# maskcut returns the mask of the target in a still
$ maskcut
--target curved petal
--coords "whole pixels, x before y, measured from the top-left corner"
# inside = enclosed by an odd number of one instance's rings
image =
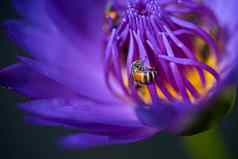
[[[24,118],[27,123],[40,125],[43,126],[63,127],[77,130],[78,130],[82,133],[91,133],[99,135],[119,135],[126,132],[137,129],[142,129],[133,127],[113,125],[93,123],[80,123],[76,121],[72,120],[58,119],[60,118],[45,117],[37,115],[28,115]],[[150,128],[148,127],[143,127],[146,128]]]
[[[102,34],[102,30],[104,17],[104,11],[106,3],[106,0],[89,0],[82,2],[83,1],[73,0],[68,1],[62,0],[49,0],[47,3],[47,12],[57,27],[67,35],[70,35],[70,38],[74,40],[78,39],[78,37],[83,37],[87,39],[87,38],[94,41],[97,41],[97,39],[101,38]]]
[[[75,123],[75,125],[79,124],[99,124],[119,126],[129,127],[136,128],[145,126],[138,120],[133,107],[123,105],[113,104],[101,103],[97,103],[92,101],[80,99],[62,99],[54,98],[56,99],[42,100],[37,100],[26,103],[20,104],[20,108],[26,111],[35,116],[39,116],[43,118],[50,119],[61,122],[71,123]]]
[[[78,90],[83,95],[88,96],[92,94],[93,97],[101,98],[101,96],[107,96],[110,98],[114,98],[108,90],[104,82],[101,54],[101,47],[97,41],[90,40],[84,36],[75,35],[79,40],[72,42],[67,37],[67,32],[63,32],[52,19],[46,10],[53,6],[53,0],[51,2],[43,0],[41,1],[23,0],[25,1],[14,0],[14,3],[17,10],[25,19],[17,21],[10,21],[5,24],[9,36],[17,42],[21,46],[27,50],[33,57],[42,62],[47,63],[55,67],[71,71],[69,72],[60,71],[61,75],[57,76],[58,77],[64,74],[69,75],[67,80],[64,76],[64,81],[69,81],[65,83],[71,83],[70,75],[82,76],[76,81],[72,82],[77,85],[71,85],[73,88]],[[87,13],[84,6],[78,2],[74,5],[83,8],[83,15],[87,14],[91,14],[87,9]],[[95,1],[90,1],[91,7],[96,7],[96,4],[102,5],[102,2],[92,3]],[[68,10],[67,6],[60,6],[62,7],[66,7],[64,11],[72,11],[72,14],[76,12],[75,10]],[[85,16],[81,17],[81,11],[78,13],[82,19],[86,18]],[[101,28],[94,25],[90,25],[94,28]],[[59,5],[64,2],[62,0]],[[76,19],[76,21],[80,21],[80,19]],[[97,14],[96,11],[92,13]],[[53,78],[55,80],[62,80]],[[62,22],[64,21],[62,16]]]
[[[17,0],[13,0],[15,7],[19,14],[23,16],[20,20],[10,21],[5,24],[8,35],[35,58],[56,64],[57,65],[76,65],[78,70],[86,64],[91,66],[98,71],[102,72],[102,67],[101,54],[102,56],[101,36],[95,35],[98,33],[102,34],[102,27],[94,25],[100,24],[103,22],[95,23],[97,21],[102,21],[103,17],[99,18],[94,17],[94,24],[92,25],[92,19],[87,16],[92,16],[91,14],[99,16],[99,9],[101,13],[104,4],[103,1],[98,2],[93,0],[84,2],[80,1],[71,1],[75,3],[69,9],[69,4],[73,4],[67,1],[67,5],[62,1],[53,2],[54,0],[49,1],[43,0],[22,0],[24,1]],[[60,13],[69,15],[70,16],[59,15],[55,17],[60,18],[59,22],[66,22],[70,21],[71,23],[76,25],[77,30],[73,31],[71,26],[66,27],[55,22],[54,15],[51,15],[49,11],[53,11],[56,9],[62,9]],[[91,38],[84,30],[84,28],[98,29],[96,31],[90,30]],[[72,33],[78,39],[74,41],[68,39],[68,35]],[[77,17],[75,21],[71,21],[73,16]],[[93,11],[88,10],[91,7]],[[83,32],[83,35],[79,34]],[[87,25],[83,24],[87,23]]]
[[[237,32],[238,22],[238,17],[236,16],[237,12],[238,1],[236,0],[229,0],[229,2],[227,2],[223,0],[204,0],[204,3],[208,5],[210,9],[211,8],[214,11],[217,16],[219,20],[222,24],[224,26],[230,30],[232,31],[236,30]]]
[[[30,67],[37,72],[53,80],[54,80],[76,92],[83,96],[84,96],[101,101],[116,102],[122,102],[118,100],[120,99],[113,96],[113,95],[107,88],[104,82],[104,77],[99,73],[95,70],[91,69],[83,68],[78,72],[74,72],[75,68],[69,69],[71,68],[58,67],[54,65],[46,63],[35,61],[25,57],[19,57],[19,58],[22,62]]]
[[[231,39],[230,39],[228,44],[227,45],[227,51],[229,54],[227,58],[227,61],[224,61],[224,71],[223,71],[225,79],[225,84],[233,83],[238,84],[238,52],[237,48],[238,38],[238,31],[236,34],[235,33]]]
[[[58,0],[13,0],[13,6],[16,8],[17,12],[25,18],[25,20],[38,25],[45,26],[49,27],[50,25],[54,25],[62,29],[67,26],[69,32],[65,32],[65,29],[63,30],[65,34],[72,32],[72,31],[77,34],[77,36],[81,33],[86,36],[96,36],[91,32],[96,29],[92,27],[92,18],[94,25],[102,26],[103,17],[98,17],[103,15],[104,8],[107,0],[99,0],[101,1],[93,0],[82,1],[72,0],[68,1]],[[97,27],[98,31],[101,27]]]
[[[100,47],[96,46],[94,41],[87,41],[82,38],[80,42],[76,43],[76,42],[73,43],[68,40],[63,33],[59,32],[56,28],[52,27],[44,28],[38,26],[30,25],[24,21],[9,21],[5,23],[6,31],[10,39],[14,40],[19,46],[23,48],[35,58],[39,60],[43,61],[64,67],[68,66],[72,66],[77,67],[76,71],[83,67],[87,67],[90,66],[100,72],[102,71],[102,64],[100,51]]]
[[[62,97],[71,97],[75,96],[75,93],[71,90],[66,88],[62,85],[58,83],[55,81],[51,80],[45,76],[34,71],[29,67],[23,64],[17,64],[9,66],[8,67],[0,71],[0,84],[10,89],[18,92],[22,94],[31,98],[41,98]]]
[[[91,134],[79,134],[73,135],[63,138],[60,142],[64,148],[71,149],[86,149],[95,147],[100,146],[102,146],[114,144],[125,144],[139,141],[143,140],[152,136],[159,131],[155,129],[148,129],[150,128],[146,129],[135,130],[127,132],[126,132],[117,136],[106,136]]]
[[[50,20],[48,15],[47,14],[45,6],[46,6],[47,0],[11,0],[14,8],[15,8],[18,14],[24,18],[24,19],[21,20],[27,21],[32,24],[43,26],[48,26],[46,27],[53,26],[51,20]]]
[[[224,58],[222,66],[225,69],[221,71],[224,75],[225,79],[229,82],[231,81],[237,83],[238,81],[238,76],[236,76],[236,75],[238,71],[238,61],[237,63],[238,55],[237,47],[238,37],[238,18],[236,15],[237,10],[238,2],[237,0],[231,0],[227,2],[223,0],[204,0],[204,2],[209,8],[213,10],[222,26],[225,30],[227,34],[228,39],[226,45],[226,54]]]

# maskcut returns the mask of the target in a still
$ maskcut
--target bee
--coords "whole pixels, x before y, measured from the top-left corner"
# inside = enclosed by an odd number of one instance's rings
[[[112,7],[108,7],[105,13],[105,15],[106,17],[111,19],[113,24],[116,24],[119,18],[119,15],[117,11],[111,6]]]
[[[112,29],[112,28],[116,28],[118,26],[119,22],[120,16],[118,12],[115,8],[114,6],[113,8],[113,4],[109,3],[106,8],[106,10],[104,14],[105,16],[104,31],[110,33]]]
[[[145,66],[145,65],[141,60],[137,60],[133,62],[131,66],[132,77],[136,84],[140,86],[143,85],[147,85],[155,81],[155,80],[157,76],[157,71],[151,67],[149,66]]]

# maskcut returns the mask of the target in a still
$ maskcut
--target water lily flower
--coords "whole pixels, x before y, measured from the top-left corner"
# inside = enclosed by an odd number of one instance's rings
[[[98,1],[94,0],[80,1],[73,0],[69,1],[59,0],[13,0],[16,10],[20,17],[16,20],[9,20],[4,24],[7,35],[31,56],[17,56],[18,63],[7,67],[0,71],[0,84],[29,98],[28,102],[19,105],[26,113],[26,120],[32,123],[53,126],[62,126],[79,131],[75,134],[62,138],[60,143],[69,148],[87,148],[101,145],[114,144],[124,144],[143,140],[161,132],[166,132],[179,135],[191,133],[190,128],[202,118],[202,114],[208,110],[212,112],[219,108],[219,104],[211,104],[222,99],[222,94],[237,84],[237,53],[236,44],[238,40],[237,24],[238,19],[235,13],[237,1],[209,0],[200,1],[190,0],[120,0]]]

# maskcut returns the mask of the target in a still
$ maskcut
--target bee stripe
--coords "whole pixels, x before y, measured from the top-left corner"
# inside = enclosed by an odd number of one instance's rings
[[[151,72],[147,72],[147,83],[150,83],[151,81]]]
[[[154,77],[153,79],[153,72],[149,72],[149,81],[153,81]]]
[[[147,73],[145,72],[144,74],[143,83],[147,83],[148,82],[147,77]]]
[[[154,81],[156,78],[156,72],[152,72],[153,78]]]

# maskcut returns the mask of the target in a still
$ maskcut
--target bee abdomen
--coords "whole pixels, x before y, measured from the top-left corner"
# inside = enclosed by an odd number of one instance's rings
[[[144,77],[142,82],[145,84],[150,84],[148,83],[154,82],[154,81],[156,77],[156,72],[152,71],[148,71],[144,72]]]

